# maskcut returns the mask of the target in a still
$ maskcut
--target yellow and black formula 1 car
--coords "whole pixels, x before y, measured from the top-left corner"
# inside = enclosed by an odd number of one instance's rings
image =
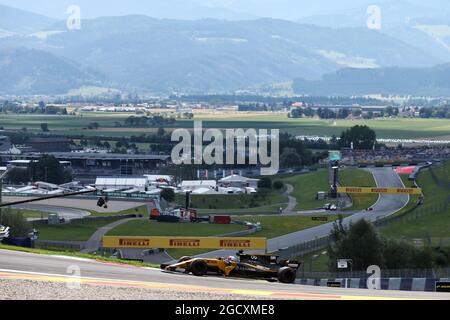
[[[184,257],[174,264],[162,264],[161,269],[168,271],[178,271],[187,273],[191,273],[196,276],[203,276],[209,274],[221,275],[227,277],[239,277],[263,279],[269,281],[273,281],[277,280],[282,283],[295,283],[296,276],[300,263],[296,261],[280,260],[277,255],[263,254],[244,254],[241,250],[236,257],[231,256],[227,258],[198,258]]]

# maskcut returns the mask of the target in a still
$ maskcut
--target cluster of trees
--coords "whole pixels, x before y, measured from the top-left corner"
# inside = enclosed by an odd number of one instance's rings
[[[311,105],[352,105],[356,104],[361,105],[384,105],[385,101],[383,100],[365,97],[326,96],[302,96],[289,98],[283,97],[260,95],[236,95],[218,94],[216,95],[196,95],[182,96],[181,101],[193,103],[203,103],[223,105],[224,104],[234,104],[238,101],[242,102],[242,104],[247,104],[256,103],[281,106],[285,108],[290,106],[294,103],[299,101]],[[180,99],[175,96],[171,96],[170,99],[178,101]]]
[[[162,128],[159,128],[157,134],[147,134],[133,135],[129,137],[110,137],[104,136],[100,137],[96,136],[89,137],[83,136],[71,136],[71,138],[80,140],[80,145],[84,147],[93,146],[108,149],[112,149],[112,153],[126,153],[127,150],[133,150],[133,152],[139,152],[138,143],[144,143],[149,145],[151,152],[157,152],[170,153],[174,145],[174,144],[171,140],[171,135]]]
[[[43,132],[49,132],[50,130],[49,131],[49,127],[48,123],[42,123],[41,122],[40,127]]]
[[[279,180],[273,181],[268,177],[262,177],[258,182],[258,188],[261,189],[271,189],[280,190],[284,188],[284,185],[283,181]]]
[[[9,181],[11,183],[16,184],[23,183],[27,183],[31,181],[42,181],[51,183],[56,184],[61,184],[66,183],[72,181],[72,176],[71,172],[62,166],[57,159],[53,156],[43,154],[38,161],[32,163],[30,167],[26,169],[20,168],[14,168],[9,171],[5,180]]]
[[[165,117],[157,115],[151,117],[143,116],[139,117],[131,116],[127,118],[124,122],[124,126],[127,127],[153,127],[158,126],[171,125],[175,124],[176,120],[175,118],[169,117]]]
[[[346,108],[339,109],[337,112],[332,109],[328,108],[319,108],[315,110],[309,106],[305,108],[297,108],[292,110],[288,117],[293,118],[312,117],[317,116],[322,119],[344,119],[351,115],[357,116],[361,115],[361,111],[357,109],[352,111],[350,109]]]
[[[11,112],[9,113],[26,114],[43,114],[54,115],[58,114],[63,115],[68,115],[67,109],[52,105],[47,105],[42,101],[40,101],[38,106],[34,107],[23,106],[19,103],[4,101],[0,106],[0,112],[6,113]]]
[[[448,252],[443,251],[439,248],[433,249],[425,247],[423,248],[418,248],[407,242],[384,238],[378,234],[372,225],[364,219],[350,225],[349,227],[343,226],[342,219],[334,223],[334,227],[330,234],[331,240],[328,250],[330,260],[329,271],[336,271],[336,260],[344,258],[353,260],[353,270],[363,271],[372,265],[377,265],[381,268],[390,270],[410,268],[426,269],[435,266],[441,267],[446,266],[450,263]]]
[[[245,103],[247,104],[242,104],[238,105],[238,111],[270,111],[274,110],[275,106],[276,105],[270,105],[266,103]]]
[[[327,153],[314,153],[310,150],[309,150],[304,142],[296,138],[288,133],[280,133],[280,163],[281,167],[292,168],[311,165],[317,163],[318,161],[327,157]]]
[[[361,109],[342,108],[336,111],[330,108],[322,108],[320,107],[315,110],[311,107],[304,108],[296,108],[291,111],[288,115],[288,117],[293,118],[312,117],[317,116],[322,119],[345,119],[351,115],[355,117],[359,117],[362,116],[363,118],[370,119],[374,118],[375,116],[374,112],[370,111],[364,114],[363,115]],[[387,107],[387,108],[379,113],[379,117],[392,116],[397,116],[399,113],[399,108],[390,106]]]
[[[365,125],[357,125],[342,132],[340,138],[338,142],[339,147],[344,148],[349,148],[353,145],[353,149],[369,150],[377,147],[376,134],[374,130]]]
[[[419,113],[421,118],[431,118],[450,119],[450,106],[443,106],[439,107],[427,107],[420,109]]]
[[[161,192],[161,194],[160,194],[163,199],[170,203],[175,201],[175,193],[173,189],[169,188],[164,188]]]
[[[93,123],[89,123],[88,128],[90,130],[95,130],[99,129],[100,126],[98,122],[91,122]]]
[[[31,226],[24,217],[21,212],[14,212],[8,208],[0,209],[0,225],[4,225],[10,227],[10,237],[26,237],[31,230]]]

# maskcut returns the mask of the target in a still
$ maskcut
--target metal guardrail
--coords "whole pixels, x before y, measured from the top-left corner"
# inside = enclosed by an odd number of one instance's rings
[[[62,241],[51,241],[41,240],[37,240],[34,242],[34,246],[40,248],[60,248],[79,251],[83,249],[84,247],[84,242],[80,242]]]
[[[89,216],[81,218],[72,219],[67,223],[74,223],[72,222],[81,223],[92,221],[115,221],[125,219],[141,217],[137,214],[128,214],[127,215],[123,215],[101,216]],[[48,219],[41,219],[39,220],[35,220],[31,221],[32,226],[33,225],[42,224],[46,224],[48,223]]]

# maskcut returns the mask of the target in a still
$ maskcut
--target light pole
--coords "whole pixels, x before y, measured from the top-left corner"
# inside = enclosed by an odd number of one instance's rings
[[[331,196],[332,194],[332,198],[336,199],[337,197],[337,191],[338,177],[338,173],[339,167],[337,162],[336,161],[333,167],[332,165],[333,174],[333,178],[332,191]]]

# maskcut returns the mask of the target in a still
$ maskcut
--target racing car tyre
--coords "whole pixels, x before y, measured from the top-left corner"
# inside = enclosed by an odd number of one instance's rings
[[[179,263],[187,261],[192,259],[193,258],[188,256],[185,256],[181,257],[178,261]]]
[[[296,278],[296,271],[293,269],[289,267],[283,267],[279,269],[278,274],[278,280],[282,283],[294,283]]]
[[[208,268],[208,267],[207,263],[203,260],[196,260],[191,263],[190,268],[189,268],[193,275],[198,276],[202,276],[206,275]]]

